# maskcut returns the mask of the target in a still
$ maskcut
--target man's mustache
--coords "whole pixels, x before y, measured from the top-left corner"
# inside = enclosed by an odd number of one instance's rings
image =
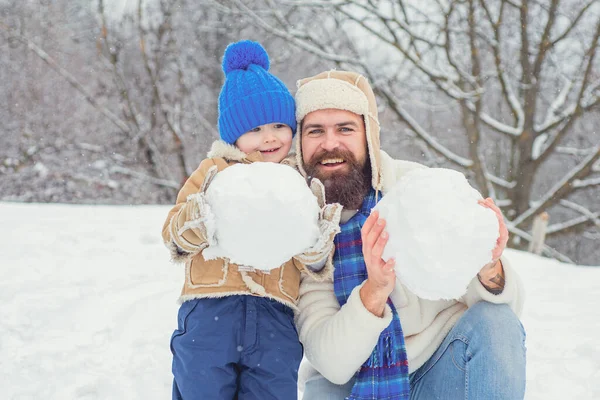
[[[332,151],[328,151],[324,150],[314,155],[313,156],[310,161],[310,166],[314,168],[323,161],[327,159],[333,159],[338,158],[342,159],[346,162],[354,166],[359,166],[357,161],[354,155],[351,151],[347,150],[340,149],[336,149]]]

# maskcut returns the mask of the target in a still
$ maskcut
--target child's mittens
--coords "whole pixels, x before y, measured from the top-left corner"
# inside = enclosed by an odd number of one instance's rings
[[[211,209],[206,199],[205,193],[200,192],[188,196],[187,200],[185,221],[178,232],[181,236],[185,231],[190,230],[196,235],[201,242],[205,242],[210,245],[215,244],[214,237],[206,226],[210,224],[208,222],[212,217]]]
[[[301,254],[294,257],[297,260],[313,271],[320,271],[325,265],[327,259],[333,255],[334,249],[334,238],[340,231],[339,224],[343,207],[339,203],[325,204],[325,191],[322,183],[317,178],[312,178],[310,186],[311,190],[317,198],[318,203],[321,208],[318,222],[319,226],[320,234],[316,243]]]
[[[171,236],[176,245],[188,253],[196,253],[210,245],[216,244],[214,237],[214,231],[213,214],[206,198],[206,191],[211,182],[218,171],[216,166],[212,166],[207,172],[201,189],[196,193],[189,195],[185,205],[175,217],[171,224]]]

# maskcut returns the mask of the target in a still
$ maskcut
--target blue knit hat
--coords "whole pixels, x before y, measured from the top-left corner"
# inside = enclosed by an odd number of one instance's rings
[[[237,139],[246,132],[258,126],[277,122],[287,124],[295,135],[296,128],[295,107],[294,98],[282,81],[268,72],[270,64],[268,55],[264,48],[257,42],[246,40],[230,44],[225,50],[222,67],[226,77],[219,96],[219,118],[218,123],[221,140],[233,145]]]

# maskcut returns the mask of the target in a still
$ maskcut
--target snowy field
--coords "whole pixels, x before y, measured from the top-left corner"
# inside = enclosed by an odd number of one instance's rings
[[[176,323],[177,304],[183,273],[181,266],[170,265],[168,253],[161,243],[160,232],[168,207],[160,206],[95,206],[20,204],[0,203],[0,305],[0,398],[13,400],[34,399],[169,399],[171,385],[169,340]],[[520,252],[507,251],[526,284],[527,294],[523,322],[528,333],[528,377],[527,399],[600,399],[600,345],[596,337],[600,329],[600,268],[574,267]]]

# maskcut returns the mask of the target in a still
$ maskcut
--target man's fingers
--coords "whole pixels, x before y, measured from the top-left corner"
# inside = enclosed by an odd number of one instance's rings
[[[372,248],[372,252],[371,253],[372,257],[378,260],[381,259],[385,246],[386,245],[389,238],[389,234],[385,231],[382,231],[384,232],[381,232]]]
[[[363,225],[361,229],[361,233],[363,236],[363,238],[367,236],[375,224],[378,218],[379,214],[377,211],[373,211],[369,216]]]
[[[395,271],[395,260],[394,258],[390,258],[385,264],[383,267],[384,272],[389,273],[394,273]]]
[[[478,203],[483,206],[490,209],[495,213],[498,220],[500,224],[500,229],[502,235],[502,226],[504,223],[504,218],[502,212],[498,206],[494,203],[493,199],[488,197],[484,200],[478,200]]]
[[[367,247],[370,250],[373,246],[376,240],[385,226],[385,220],[379,219],[379,215],[377,212],[373,212],[368,218],[361,230],[361,237],[363,241],[363,246]]]
[[[363,246],[365,246],[367,251],[371,254],[376,243],[385,227],[386,223],[384,219],[378,219],[377,221],[367,236],[363,240]]]

